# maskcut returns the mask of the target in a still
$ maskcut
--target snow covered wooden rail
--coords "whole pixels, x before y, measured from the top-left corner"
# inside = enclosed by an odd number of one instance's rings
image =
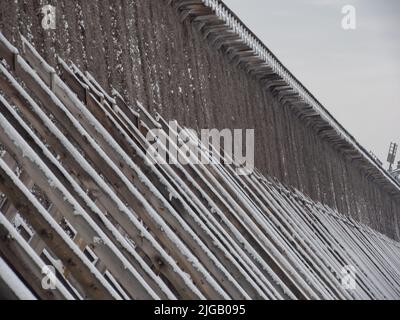
[[[8,1],[0,2],[0,24],[3,32],[22,53],[23,44],[19,34],[23,34],[52,66],[58,66],[57,54],[67,61],[71,60],[83,70],[89,70],[91,74],[110,94],[114,87],[122,94],[128,105],[135,105],[138,100],[154,115],[157,111],[169,120],[176,119],[183,125],[193,128],[254,128],[258,151],[255,156],[255,163],[262,173],[278,178],[280,182],[295,187],[312,198],[337,209],[344,214],[349,215],[396,240],[400,240],[400,226],[398,216],[400,200],[387,179],[348,143],[335,133],[330,122],[319,122],[316,110],[299,100],[295,92],[290,93],[291,85],[279,75],[279,69],[269,70],[266,66],[275,64],[270,58],[259,65],[260,56],[254,56],[255,46],[250,47],[245,40],[245,31],[253,35],[236,16],[221,3],[170,1],[148,0],[128,0],[120,2],[58,0],[54,3],[57,13],[57,29],[44,32],[41,25],[40,2]],[[259,52],[268,48],[259,42]],[[80,89],[79,97],[85,93]],[[224,17],[230,18],[229,25]],[[45,81],[51,81],[48,74]]]
[[[48,65],[26,39],[22,38],[23,50],[21,54],[0,34],[0,91],[0,144],[2,148],[0,160],[0,189],[3,194],[0,204],[0,296],[5,298],[74,299],[372,299],[400,297],[400,244],[308,198],[302,194],[256,172],[249,176],[237,176],[235,164],[204,165],[154,164],[146,153],[150,145],[145,135],[156,128],[167,138],[168,145],[161,146],[170,159],[176,157],[171,150],[182,153],[181,147],[169,138],[168,132],[174,129],[158,113],[154,118],[140,103],[131,108],[116,90],[109,95],[90,74],[59,58],[57,68]],[[199,11],[207,16],[211,11],[198,6],[199,1],[183,2],[176,1],[177,9],[190,8],[183,18]],[[43,270],[53,265],[57,280],[50,289],[43,285]],[[356,287],[349,289],[341,283],[349,267],[355,270]],[[209,146],[200,145],[196,137],[188,136],[205,156],[210,156]],[[177,124],[177,135],[183,130]]]

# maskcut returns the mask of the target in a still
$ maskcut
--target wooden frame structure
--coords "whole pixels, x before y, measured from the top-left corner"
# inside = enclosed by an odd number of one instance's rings
[[[339,151],[358,166],[365,176],[377,183],[392,196],[398,199],[400,195],[400,185],[364,147],[359,144],[356,140],[324,107],[279,60],[263,43],[221,0],[165,0],[167,4],[173,6],[179,13],[182,21],[189,20],[217,50],[221,50],[230,57],[230,60],[258,79],[265,87],[278,97],[280,102],[289,107],[299,119],[305,119],[308,125],[314,128],[318,136],[327,141]]]
[[[155,128],[166,138],[167,144],[159,146],[172,158],[171,148],[180,154],[185,152],[167,133],[175,130],[159,115],[151,116],[141,104],[131,108],[114,89],[110,97],[90,74],[59,58],[57,70],[47,64],[26,39],[22,39],[23,49],[20,53],[0,34],[0,117],[0,190],[3,194],[0,203],[0,295],[5,298],[38,299],[371,299],[396,298],[400,297],[400,244],[320,204],[313,202],[302,194],[256,172],[248,176],[236,175],[237,164],[217,164],[201,165],[159,164],[146,153],[150,145],[146,137]],[[357,287],[349,291],[343,285],[343,268],[353,266],[357,273]],[[211,146],[204,146],[193,136],[188,136],[205,157],[213,157],[208,152]],[[52,275],[56,278],[50,289],[43,283],[43,279]],[[194,7],[184,14],[190,17],[197,9],[197,1],[190,1]],[[43,273],[49,266],[53,268],[54,274]],[[175,134],[179,135],[183,129],[178,125]]]

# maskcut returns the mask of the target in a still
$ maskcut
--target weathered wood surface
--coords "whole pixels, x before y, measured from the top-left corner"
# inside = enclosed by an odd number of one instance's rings
[[[23,37],[24,49],[20,55],[0,33],[0,56],[5,59],[0,66],[0,147],[0,189],[6,197],[0,204],[0,256],[12,269],[0,270],[2,276],[15,271],[28,287],[21,294],[33,293],[41,299],[78,298],[173,298],[302,299],[373,299],[396,298],[400,295],[400,252],[398,243],[318,203],[313,202],[301,193],[263,176],[256,170],[251,176],[238,176],[235,172],[236,164],[207,165],[153,164],[145,153],[151,143],[142,135],[157,127],[165,136],[171,127],[159,113],[154,118],[140,103],[134,111],[114,89],[111,98],[89,73],[83,73],[73,64],[69,65],[59,58],[56,73]],[[57,268],[58,286],[53,294],[48,293],[41,283],[40,269],[45,263]],[[344,266],[352,266],[359,272],[358,287],[349,292],[340,282]],[[16,222],[16,213],[26,220],[21,224]],[[169,145],[176,150],[178,145],[169,139]],[[178,134],[183,128],[178,125],[174,129]],[[177,157],[167,150],[169,159]],[[197,144],[195,137],[187,137]]]
[[[41,27],[40,7],[43,1],[5,0],[0,3],[0,29],[13,43],[20,44],[19,32],[26,36],[36,47],[46,60],[56,66],[56,53],[66,60],[71,60],[78,66],[90,71],[105,89],[111,89],[111,84],[125,97],[129,104],[139,101],[153,112],[158,112],[167,119],[176,119],[182,124],[196,129],[207,128],[254,128],[256,132],[256,167],[266,174],[277,177],[280,181],[298,188],[313,198],[347,213],[394,238],[399,239],[399,200],[395,200],[376,180],[371,179],[360,167],[360,162],[350,160],[333,147],[331,142],[317,136],[316,130],[307,125],[307,119],[299,120],[291,108],[282,104],[272,92],[265,90],[264,84],[230,60],[228,55],[210,45],[215,39],[204,39],[204,35],[198,31],[202,20],[182,22],[176,7],[167,5],[167,1],[153,0],[105,1],[49,1],[57,7],[57,30],[45,32]]]

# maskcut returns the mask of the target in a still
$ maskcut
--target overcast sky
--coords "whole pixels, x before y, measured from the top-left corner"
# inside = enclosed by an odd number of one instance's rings
[[[331,0],[223,0],[285,65],[291,71],[367,150],[374,152],[386,164],[387,152],[391,141],[400,143],[400,0],[355,0],[351,1]],[[341,11],[344,5],[353,5],[356,10],[356,30],[343,30],[341,23],[344,16]]]

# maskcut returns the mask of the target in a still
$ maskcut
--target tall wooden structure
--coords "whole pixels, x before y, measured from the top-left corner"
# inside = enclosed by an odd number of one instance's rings
[[[399,199],[399,184],[380,166],[222,2],[208,0],[164,1],[132,1],[110,4],[105,1],[57,1],[57,26],[68,33],[36,29],[31,7],[12,1],[7,12],[2,6],[0,46],[0,143],[2,147],[0,163],[0,295],[5,298],[76,299],[373,299],[398,298],[400,293]],[[149,145],[146,135],[156,128],[166,136],[170,148],[180,149],[168,136],[173,117],[183,125],[199,128],[208,125],[249,128],[254,124],[260,148],[256,165],[261,169],[248,176],[237,176],[236,165],[154,165],[146,156]],[[188,136],[206,158],[205,146]],[[27,22],[18,26],[15,17]],[[27,36],[17,37],[16,29]],[[74,24],[75,15],[82,22]]]

